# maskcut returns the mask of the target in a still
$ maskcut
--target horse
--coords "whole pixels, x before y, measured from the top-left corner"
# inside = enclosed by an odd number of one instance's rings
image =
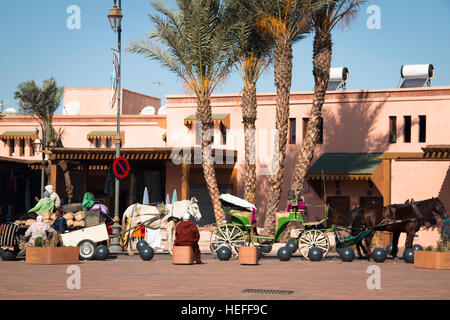
[[[184,213],[187,212],[198,221],[201,219],[201,215],[197,200],[194,196],[191,200],[186,200],[178,201],[173,204],[160,205],[156,206],[139,204],[134,204],[128,207],[123,214],[122,223],[122,230],[130,229],[140,223],[146,227],[152,229],[167,228],[169,251],[171,255],[173,252],[173,248],[174,232],[176,224],[180,221]],[[124,246],[128,244],[127,249],[128,253],[131,254],[131,243],[130,239],[133,232],[128,232],[125,236]],[[127,219],[129,220],[127,224]]]
[[[351,236],[356,236],[362,232],[364,231],[363,215],[364,215],[366,208],[362,207],[357,207],[353,209],[352,209],[349,214],[350,215],[351,223]],[[359,258],[363,258],[363,253],[362,255],[361,250],[364,252],[364,256],[368,257],[367,256],[367,251],[366,247],[362,244],[362,239],[361,239],[355,243],[358,255]],[[363,239],[366,240],[366,246],[367,244],[367,238]]]
[[[416,233],[420,228],[426,224],[431,225],[435,224],[435,218],[438,216],[445,220],[448,214],[442,202],[437,198],[432,198],[417,202],[408,201],[404,204],[396,204],[383,207],[381,211],[374,208],[362,208],[354,213],[352,224],[352,235],[358,234],[366,229],[372,229],[375,231],[388,231],[393,233],[392,250],[391,255],[395,258],[398,252],[398,242],[401,231],[407,233],[405,244],[405,248],[411,248]],[[370,246],[374,232],[365,238],[366,248],[366,258],[370,260],[371,251]]]

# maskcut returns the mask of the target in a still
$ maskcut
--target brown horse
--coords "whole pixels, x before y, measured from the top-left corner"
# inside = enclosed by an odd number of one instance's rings
[[[435,224],[437,214],[443,219],[447,219],[448,214],[442,202],[437,198],[429,199],[417,202],[408,202],[404,204],[396,205],[390,205],[385,207],[380,211],[374,208],[360,208],[352,217],[352,235],[355,235],[367,229],[373,228],[374,231],[388,231],[393,233],[392,250],[391,254],[395,258],[398,252],[398,242],[401,231],[407,233],[405,244],[405,248],[411,248],[416,232],[427,223],[431,225]],[[364,250],[366,254],[366,258],[370,260],[371,252],[370,247],[374,232],[365,238],[366,250]]]

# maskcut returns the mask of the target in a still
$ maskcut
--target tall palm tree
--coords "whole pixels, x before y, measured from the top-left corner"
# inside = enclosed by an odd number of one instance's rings
[[[252,7],[257,11],[257,27],[263,36],[272,38],[275,44],[274,53],[274,79],[277,92],[276,107],[276,127],[278,135],[273,161],[273,167],[274,171],[270,178],[270,188],[268,196],[268,201],[266,209],[266,217],[264,223],[264,228],[266,233],[274,233],[274,227],[272,223],[279,205],[284,174],[284,166],[288,127],[289,111],[289,104],[292,74],[292,62],[293,54],[292,47],[293,43],[303,38],[311,30],[311,15],[321,4],[322,0],[315,3],[311,0],[252,0]]]
[[[301,151],[298,157],[294,172],[292,186],[291,190],[302,193],[307,173],[311,165],[315,148],[319,134],[319,128],[322,109],[325,99],[326,90],[328,85],[332,53],[332,31],[338,25],[345,27],[352,21],[356,14],[358,6],[365,0],[331,0],[328,4],[312,14],[313,27],[315,32],[314,36],[313,53],[313,73],[315,82],[313,103],[310,118],[308,122],[306,133],[303,142]]]
[[[157,29],[148,35],[146,40],[141,40],[131,43],[127,50],[160,62],[164,67],[173,72],[183,81],[188,90],[193,91],[197,98],[197,119],[202,125],[202,164],[204,176],[213,204],[216,222],[221,224],[226,218],[219,200],[219,192],[212,155],[211,139],[213,127],[210,98],[217,85],[223,82],[233,64],[229,54],[232,50],[232,44],[229,29],[227,14],[219,0],[177,0],[178,9],[170,10],[160,1],[152,1],[152,5],[159,15],[148,15]]]
[[[232,13],[231,15],[234,22],[234,27],[231,31],[236,43],[235,50],[235,56],[237,68],[243,81],[243,86],[241,106],[242,112],[242,121],[244,125],[245,149],[244,182],[244,199],[255,205],[256,199],[256,153],[255,142],[257,111],[256,84],[259,78],[266,68],[271,63],[273,56],[273,42],[269,39],[264,39],[255,27],[256,20],[255,12],[241,0],[231,0],[229,3]]]
[[[43,81],[42,89],[33,80],[25,82],[19,84],[18,89],[15,93],[15,99],[19,100],[19,107],[23,113],[33,116],[39,123],[42,131],[46,149],[48,150],[50,146],[56,146],[63,147],[62,138],[62,133],[61,129],[57,132],[53,126],[53,117],[55,112],[60,104],[64,88],[57,86],[56,81],[52,78]],[[68,197],[68,201],[70,204],[73,197],[73,186],[71,182],[70,173],[68,169],[68,165],[66,159],[58,162],[64,174],[66,187],[66,192]],[[47,175],[49,175],[49,169],[46,168]]]

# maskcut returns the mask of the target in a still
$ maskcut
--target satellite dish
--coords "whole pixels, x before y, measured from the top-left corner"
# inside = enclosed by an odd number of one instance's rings
[[[160,107],[158,111],[158,115],[165,115],[167,114],[167,110],[166,106],[162,106],[164,107]]]
[[[7,115],[15,115],[17,113],[16,109],[12,108],[7,108],[3,113]]]
[[[143,108],[140,113],[142,115],[154,115],[155,113],[155,108],[152,106],[147,106]]]
[[[80,102],[78,101],[70,101],[70,102],[63,106],[63,115],[77,115],[79,114],[80,106]]]

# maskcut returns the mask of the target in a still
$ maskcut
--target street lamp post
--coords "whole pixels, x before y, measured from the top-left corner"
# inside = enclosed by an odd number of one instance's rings
[[[45,132],[43,132],[42,138],[42,142],[39,138],[39,131],[40,130],[36,129],[36,138],[33,142],[34,147],[35,151],[38,155],[40,153],[42,154],[41,173],[41,193],[40,198],[43,198],[44,188],[45,165],[45,153],[46,155],[45,148]]]
[[[123,16],[121,10],[121,0],[119,0],[117,7],[117,0],[114,0],[114,7],[110,11],[108,15],[109,20],[112,28],[114,32],[118,34],[118,55],[117,80],[117,132],[115,140],[116,144],[116,158],[120,157],[121,138],[120,133],[120,114],[121,92],[121,31],[122,33],[121,24],[122,18]],[[115,197],[114,216],[113,235],[117,236],[111,239],[110,252],[115,253],[122,252],[119,239],[117,235],[120,231],[119,218],[119,206],[120,184],[119,180],[116,176],[115,181]]]

